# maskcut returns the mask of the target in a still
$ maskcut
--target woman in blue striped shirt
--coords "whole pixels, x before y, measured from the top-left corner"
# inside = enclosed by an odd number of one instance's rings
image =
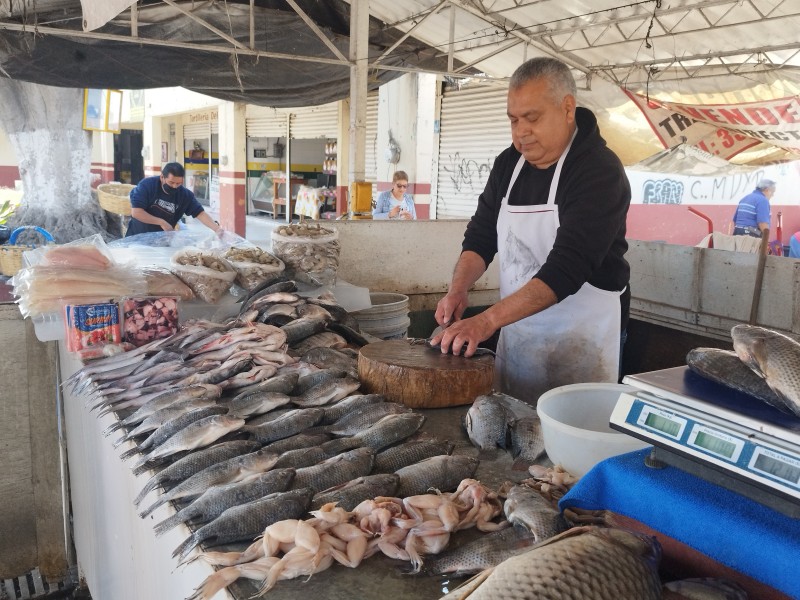
[[[396,171],[393,176],[393,182],[392,189],[380,193],[376,202],[376,206],[372,212],[373,219],[392,219],[415,220],[416,216],[414,202],[412,196],[405,191],[408,189],[408,175],[403,171]]]

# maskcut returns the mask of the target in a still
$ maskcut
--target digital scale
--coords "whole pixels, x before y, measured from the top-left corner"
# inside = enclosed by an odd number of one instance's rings
[[[610,418],[610,427],[654,445],[653,451],[646,461],[649,466],[670,465],[743,495],[794,518],[800,518],[800,419],[782,412],[756,398],[710,381],[694,373],[686,366],[624,377],[623,382],[638,389],[621,394]]]

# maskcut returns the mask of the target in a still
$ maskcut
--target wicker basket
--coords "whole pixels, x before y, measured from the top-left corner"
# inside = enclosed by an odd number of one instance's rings
[[[129,197],[130,191],[136,187],[134,185],[118,183],[108,183],[97,186],[98,198],[99,204],[103,209],[116,214],[127,216],[131,216],[131,207]]]
[[[4,245],[0,247],[0,269],[3,275],[10,277],[14,276],[22,267],[23,252],[33,249],[35,246],[27,245]]]

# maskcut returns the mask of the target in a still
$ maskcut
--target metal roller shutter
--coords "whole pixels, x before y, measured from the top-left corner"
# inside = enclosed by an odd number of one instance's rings
[[[183,135],[184,139],[207,139],[210,135],[210,131],[209,122],[203,123],[183,125]]]
[[[437,166],[436,196],[436,219],[459,218],[471,218],[477,206],[478,197],[484,189],[492,166],[497,155],[511,144],[510,127],[506,111],[507,89],[499,87],[482,86],[458,90],[446,90],[442,98]]]
[[[366,131],[365,158],[365,180],[373,182],[372,191],[372,195],[373,199],[377,198],[377,157],[378,115],[379,95],[376,91],[369,94],[367,98]]]
[[[297,108],[291,109],[290,124],[290,136],[295,139],[308,139],[321,138],[336,139],[338,135],[338,102],[333,102],[321,106]]]
[[[277,138],[286,136],[286,125],[287,113],[283,111],[272,108],[248,105],[246,115],[246,136],[249,137]]]

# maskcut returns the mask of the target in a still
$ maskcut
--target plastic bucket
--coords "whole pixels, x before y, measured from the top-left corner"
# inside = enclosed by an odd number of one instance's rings
[[[374,292],[369,295],[373,307],[352,313],[358,323],[361,330],[369,334],[382,339],[405,339],[410,324],[409,309],[409,299],[406,295],[394,293]]]
[[[645,448],[647,444],[633,437],[610,428],[609,419],[621,393],[634,390],[631,386],[609,383],[586,383],[560,386],[542,394],[537,402],[537,412],[541,421],[545,448],[549,458],[555,464],[559,463],[570,473],[579,477],[584,475],[597,463],[607,458]]]

